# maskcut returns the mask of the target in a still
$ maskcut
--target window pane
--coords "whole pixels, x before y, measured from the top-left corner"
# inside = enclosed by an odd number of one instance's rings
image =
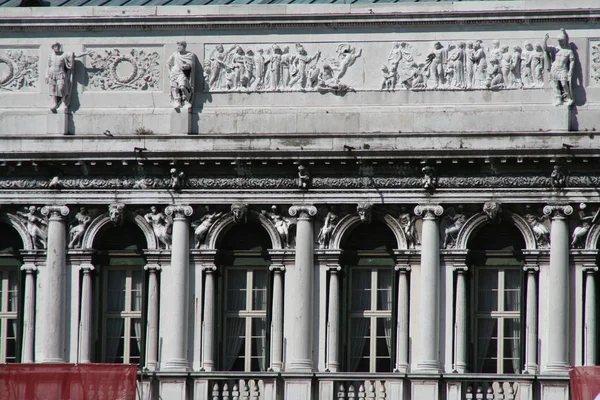
[[[246,299],[247,277],[247,271],[243,270],[229,270],[227,274],[227,310],[232,311],[246,310]]]
[[[370,329],[370,318],[352,318],[350,322],[350,338],[349,345],[350,362],[349,371],[352,372],[369,372],[370,346],[370,338],[371,334]]]
[[[252,359],[251,368],[254,371],[265,371],[266,369],[265,361],[266,355],[266,320],[262,318],[252,318],[252,334],[251,355]]]
[[[231,317],[226,319],[224,348],[225,356],[224,370],[240,371],[244,371],[245,367],[244,365],[246,321],[246,318],[235,318]]]
[[[130,355],[129,363],[136,364],[134,363],[139,363],[140,359],[142,334],[141,330],[142,326],[142,321],[140,318],[136,318],[131,320],[131,326],[130,351],[129,349]]]
[[[17,362],[16,353],[16,343],[17,323],[17,319],[9,319],[7,322],[6,350],[5,356],[7,363],[13,363]]]
[[[107,319],[105,353],[105,361],[111,363],[123,363],[124,347],[124,319],[120,318],[110,318],[112,319]]]
[[[126,275],[126,271],[122,270],[110,270],[107,272],[108,280],[108,290],[106,303],[108,312],[121,312],[125,310],[125,295]]]
[[[143,276],[141,270],[133,270],[132,273],[132,300],[131,311],[141,311],[142,305],[142,282]]]
[[[362,311],[371,309],[371,271],[364,269],[355,269],[352,272],[351,280],[352,278],[351,307],[351,311]]]
[[[377,310],[384,310],[388,311],[392,309],[392,275],[390,270],[385,270],[381,269],[377,271]]]
[[[521,278],[519,270],[504,270],[505,278],[505,291],[504,295],[505,307],[504,306],[505,311],[520,311],[520,290]]]
[[[10,271],[8,274],[9,279],[8,286],[8,305],[7,310],[11,312],[17,312],[18,302],[18,272],[16,271]]]
[[[494,361],[494,371],[487,370],[487,371],[482,370],[482,368],[489,368],[488,362],[483,359],[495,359],[497,356],[497,320],[490,318],[477,319],[477,354],[479,361],[479,367],[478,372],[496,372],[496,365]]]
[[[482,269],[478,271],[477,291],[478,311],[481,312],[489,312],[498,310],[498,270],[494,269]]]
[[[376,356],[383,356],[390,357],[391,351],[391,318],[377,318],[377,345]]]
[[[267,271],[259,271],[257,270],[253,272],[253,299],[252,310],[266,310],[267,296]]]

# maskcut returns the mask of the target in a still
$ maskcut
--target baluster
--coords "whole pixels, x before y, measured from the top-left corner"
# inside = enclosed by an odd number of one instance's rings
[[[243,379],[242,381],[241,379],[242,387],[242,393],[241,400],[249,400],[249,387],[247,381]]]
[[[504,383],[502,382],[498,382],[499,386],[495,399],[500,400],[504,400],[505,398],[504,393],[504,389],[503,387]]]
[[[226,381],[223,385],[222,392],[222,400],[229,400],[229,387]]]
[[[344,383],[340,383],[338,388],[337,399],[340,400],[344,400],[346,399],[346,395],[345,388],[343,384]]]
[[[494,396],[493,383],[490,383],[486,392],[486,400],[494,400]]]
[[[240,395],[238,383],[234,383],[232,390],[232,400],[239,400],[239,395]]]
[[[385,385],[385,381],[381,381],[379,391],[379,399],[382,400],[386,399],[387,395]]]
[[[375,400],[376,395],[373,381],[368,381],[369,383],[369,387],[367,397],[371,400]]]
[[[473,389],[472,386],[468,386],[466,390],[465,398],[466,400],[470,400],[474,399]]]
[[[478,399],[484,399],[483,389],[482,389],[481,385],[478,385],[476,392],[475,398]]]
[[[510,382],[508,382],[508,388],[507,393],[506,400],[515,400],[515,392],[513,386],[514,385]]]
[[[219,394],[219,387],[218,383],[215,382],[213,386],[212,395],[212,400],[218,400],[220,399]]]
[[[350,384],[348,391],[348,400],[352,400],[356,398],[355,388],[353,384]]]
[[[366,396],[365,390],[364,383],[361,383],[359,387],[358,399],[361,400],[361,399],[364,400]]]
[[[255,400],[259,400],[260,398],[260,393],[259,382],[258,380],[254,380],[254,387],[252,399]]]

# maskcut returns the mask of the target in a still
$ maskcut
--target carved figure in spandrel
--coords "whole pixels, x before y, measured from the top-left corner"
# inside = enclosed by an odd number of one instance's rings
[[[584,203],[580,203],[579,208],[579,214],[580,222],[575,228],[572,235],[571,246],[574,248],[583,248],[585,244],[585,240],[590,229],[592,225],[597,222],[596,217],[588,214],[587,210],[587,205]],[[598,213],[595,214],[598,215]]]
[[[155,235],[162,247],[166,249],[170,249],[171,245],[171,234],[170,230],[172,225],[170,220],[161,212],[159,212],[156,206],[151,206],[150,211],[151,212],[144,215],[145,220],[152,226]]]
[[[545,218],[534,214],[532,209],[530,205],[527,205],[524,217],[530,226],[533,232],[539,247],[542,248],[547,248],[550,243],[550,235],[549,231],[546,227],[542,222]]]
[[[32,240],[34,249],[46,249],[47,231],[47,226],[48,224],[46,220],[38,215],[38,210],[36,206],[30,206],[24,211],[16,211],[16,214],[26,220],[26,224],[27,230]]]
[[[329,248],[329,243],[333,230],[339,221],[339,217],[336,213],[333,205],[331,209],[325,217],[323,226],[321,228],[317,237],[317,241],[320,249],[325,249]]]
[[[201,219],[192,223],[191,225],[194,229],[195,247],[197,249],[199,249],[203,243],[207,233],[216,220],[223,215],[223,212],[210,212],[208,205],[205,209],[206,212]]]
[[[88,212],[87,207],[81,207],[79,211],[75,216],[71,224],[72,225],[69,231],[69,236],[70,240],[68,246],[70,248],[80,248],[82,245],[82,240],[86,230],[90,223],[92,219]]]

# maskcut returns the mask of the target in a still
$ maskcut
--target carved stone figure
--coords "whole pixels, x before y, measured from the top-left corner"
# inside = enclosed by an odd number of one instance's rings
[[[361,222],[370,223],[372,220],[372,204],[370,203],[359,203],[357,206],[357,212]]]
[[[320,51],[312,56],[308,56],[308,55],[302,44],[297,43],[296,48],[297,53],[292,59],[290,66],[290,71],[291,79],[289,82],[289,87],[294,88],[295,84],[296,85],[303,89],[307,87],[308,77],[308,65],[313,61],[317,62],[321,54]]]
[[[483,88],[486,78],[486,55],[484,50],[482,46],[482,40],[476,40],[473,44],[473,49],[470,56],[470,59],[473,65],[473,74],[471,87],[476,88]]]
[[[531,42],[528,41],[524,43],[524,47],[521,54],[521,76],[522,82],[524,87],[530,88],[535,87],[536,82],[534,78],[533,71],[533,66],[534,50],[533,46]]]
[[[298,168],[298,179],[297,177],[298,184],[298,188],[301,189],[308,189],[310,185],[310,182],[311,178],[309,173],[307,169],[304,165],[299,165]]]
[[[452,207],[449,207],[446,211],[446,216],[443,221],[441,225],[443,248],[451,248],[454,246],[456,239],[458,233],[467,220],[466,216],[463,212],[463,206],[458,206],[456,210]]]
[[[271,219],[281,239],[284,248],[290,248],[290,229],[291,221],[280,214],[277,209],[277,206],[273,205],[271,208],[271,212],[267,212],[265,209],[261,213]]]
[[[247,204],[241,203],[234,203],[231,207],[231,212],[233,217],[234,223],[247,223],[247,216],[248,208]]]
[[[320,71],[319,78],[318,89],[323,92],[331,92],[337,94],[343,94],[352,89],[349,86],[343,83],[337,78],[335,77],[334,72],[332,68],[329,64],[323,64]]]
[[[541,217],[537,215],[533,214],[533,212],[530,205],[526,205],[526,211],[524,217],[530,226],[533,232],[539,247],[543,248],[547,248],[550,243],[550,235],[549,231],[543,223],[542,223],[545,219],[545,217]]]
[[[575,59],[573,50],[570,48],[568,35],[563,28],[557,38],[559,47],[548,46],[547,42],[550,34],[545,35],[543,44],[543,48],[548,58],[547,60],[550,65],[550,77],[555,93],[555,100],[554,104],[558,106],[564,103],[570,107],[574,102],[572,90],[572,82]]]
[[[170,171],[170,188],[176,191],[179,191],[183,189],[185,184],[185,174],[183,171],[179,171],[175,168],[171,168]]]
[[[586,210],[587,206],[585,203],[580,203],[579,208],[579,215],[580,221],[573,231],[571,245],[574,248],[584,248],[587,235],[593,223],[595,223],[595,217],[588,214]]]
[[[490,59],[487,78],[485,82],[485,87],[492,90],[496,90],[501,89],[505,87],[503,74],[499,65],[499,61],[494,58]]]
[[[30,206],[23,211],[16,211],[17,215],[25,219],[27,230],[32,240],[34,249],[46,249],[47,233],[47,222],[44,218],[39,216],[38,210],[36,206]]]
[[[535,87],[543,87],[544,83],[544,77],[543,79],[545,63],[545,54],[543,50],[542,45],[538,43],[535,47],[535,50],[532,56],[532,67],[533,75],[535,83]]]
[[[208,206],[205,209],[206,212],[200,220],[191,223],[192,228],[194,228],[195,248],[199,249],[203,243],[207,233],[216,220],[223,215],[223,212],[210,212]]]
[[[91,222],[92,219],[88,212],[87,207],[81,207],[79,211],[75,216],[71,224],[72,225],[69,231],[69,236],[70,240],[68,246],[70,248],[81,248],[82,244],[82,239],[84,235],[87,228]]]
[[[437,88],[441,85],[445,84],[446,80],[445,76],[445,71],[447,60],[447,51],[439,41],[434,44],[434,48],[427,57],[427,62],[429,65],[428,73],[427,77],[431,76],[433,78],[434,82],[433,88]]]
[[[510,58],[509,75],[510,87],[520,89],[523,85],[521,73],[522,54],[522,50],[520,46],[513,46],[512,50],[512,54]]]
[[[317,241],[320,249],[325,249],[329,248],[329,242],[331,238],[331,235],[335,227],[339,221],[339,216],[335,213],[336,209],[332,206],[330,210],[325,217],[323,226],[321,228],[317,237]]]
[[[500,221],[500,214],[502,211],[501,204],[497,202],[491,201],[489,202],[485,202],[483,206],[483,211],[487,216],[489,222],[492,223],[499,223]]]
[[[561,189],[566,187],[568,179],[568,173],[566,167],[563,165],[558,164],[553,166],[553,170],[550,177],[550,181],[553,188],[557,189]]]
[[[437,178],[435,168],[430,166],[426,165],[421,170],[423,176],[421,182],[424,189],[432,193],[436,188],[437,184]]]
[[[70,101],[73,83],[73,75],[72,70],[74,67],[74,59],[83,57],[89,54],[88,52],[77,55],[74,53],[63,53],[62,46],[58,41],[51,46],[54,53],[49,55],[48,64],[45,80],[49,87],[49,93],[53,100],[53,104],[50,109],[52,112],[56,112],[59,107],[63,107],[68,108]]]
[[[111,204],[108,206],[109,212],[109,217],[114,226],[120,226],[123,224],[124,220],[124,211],[125,205],[121,203],[114,203],[116,204]]]
[[[159,212],[156,206],[151,206],[150,211],[151,212],[144,215],[145,220],[152,226],[155,235],[159,241],[159,247],[166,249],[170,249],[172,240],[170,231],[172,223],[163,212]]]
[[[448,80],[451,87],[463,89],[466,88],[465,72],[466,50],[466,44],[463,42],[459,42],[457,46],[452,50],[448,56],[448,66],[447,70],[451,72],[448,75]]]
[[[193,82],[194,78],[195,55],[186,50],[188,44],[184,41],[177,41],[177,51],[171,54],[166,64],[169,72],[171,102],[174,109],[179,110],[186,102],[191,106],[194,90],[194,86]]]
[[[415,222],[416,220],[416,216],[412,215],[407,211],[406,207],[401,207],[401,212],[398,219],[406,238],[408,247],[409,249],[413,249],[420,244],[417,231]]]
[[[55,175],[50,181],[48,185],[48,188],[53,189],[60,189],[62,185],[61,184],[60,177],[59,175]]]

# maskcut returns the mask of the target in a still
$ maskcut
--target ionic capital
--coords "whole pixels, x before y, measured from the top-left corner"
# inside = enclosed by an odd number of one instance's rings
[[[585,272],[589,274],[592,274],[598,271],[599,269],[597,265],[598,264],[583,264],[582,269]]]
[[[193,214],[193,208],[188,205],[176,204],[174,205],[170,205],[165,208],[165,214],[168,215],[172,215],[176,219],[185,219]]]
[[[326,267],[327,271],[333,274],[340,272],[342,269],[340,265],[338,264],[327,264]]]
[[[394,267],[395,270],[401,273],[409,273],[411,270],[411,266],[408,264],[396,264]]]
[[[308,219],[315,216],[317,213],[317,209],[315,206],[307,204],[302,204],[300,205],[294,205],[289,208],[289,212],[290,216],[295,217],[297,214],[299,219]]]
[[[442,215],[444,210],[442,206],[430,204],[424,205],[417,205],[414,210],[415,214],[418,216],[423,216],[424,219],[434,219]]]
[[[45,216],[49,216],[49,220],[55,220],[62,221],[68,215],[70,211],[67,206],[48,205],[41,208],[41,214]]]
[[[85,263],[80,265],[79,264],[79,268],[84,274],[88,274],[95,270],[95,266],[93,264],[89,263]]]
[[[269,266],[269,270],[277,274],[285,272],[286,269],[284,265],[282,264],[273,264]]]
[[[156,263],[149,263],[151,264],[147,264],[144,266],[144,270],[148,271],[151,273],[156,273],[160,271],[162,269],[160,265]]]
[[[539,272],[540,268],[538,264],[525,264],[523,267],[523,271],[528,273],[531,274],[535,274]]]
[[[35,264],[31,263],[26,263],[21,266],[20,270],[25,272],[28,274],[34,274],[36,271],[37,273],[38,268]]]
[[[458,273],[464,273],[468,271],[468,266],[465,264],[454,264],[453,267],[453,271],[457,272]]]
[[[543,209],[544,215],[549,216],[553,219],[563,219],[567,216],[573,214],[573,209],[571,205],[561,205],[558,204],[554,205],[546,205]]]
[[[216,265],[212,264],[206,264],[202,266],[202,267],[206,274],[207,273],[215,273],[217,270],[218,269]]]

